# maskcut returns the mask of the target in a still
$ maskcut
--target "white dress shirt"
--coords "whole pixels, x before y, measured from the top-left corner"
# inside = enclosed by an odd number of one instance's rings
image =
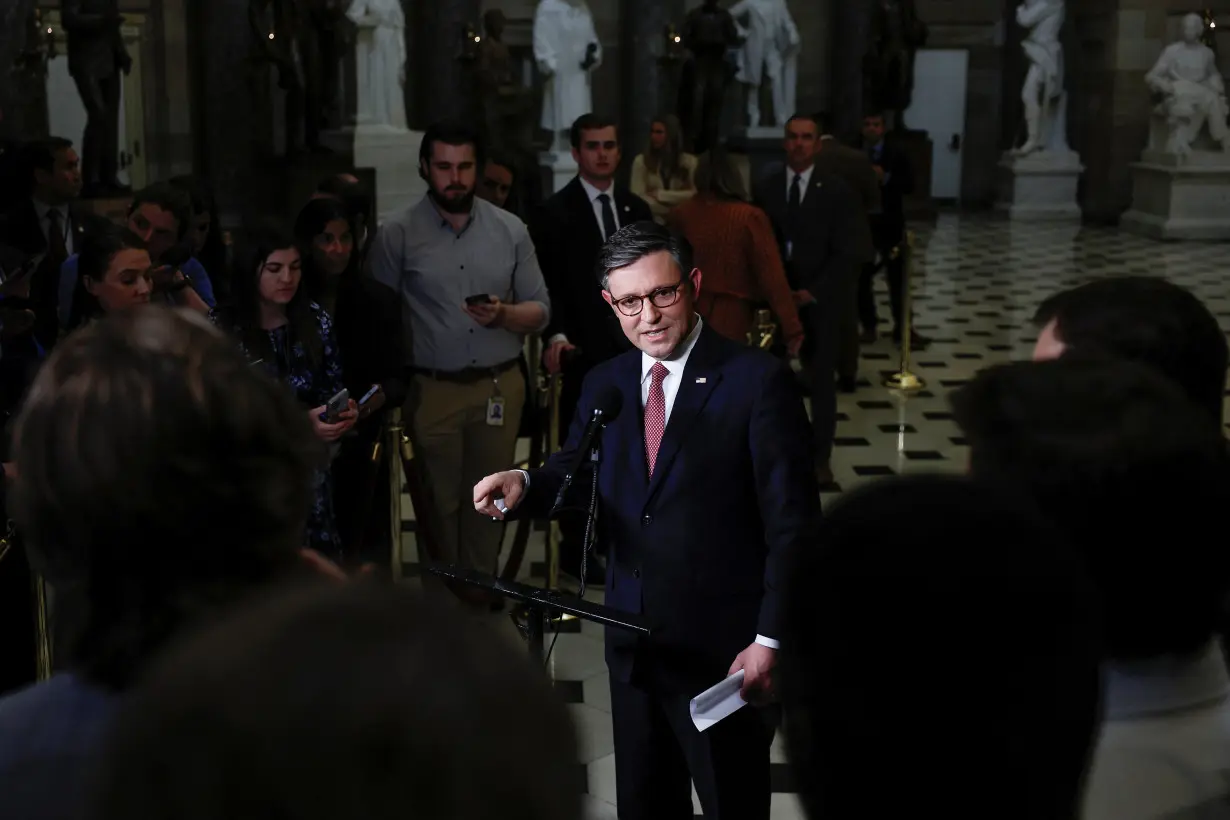
[[[598,197],[605,194],[608,198],[610,208],[615,220],[616,229],[622,227],[614,194],[615,186],[613,182],[604,190],[600,190],[594,186],[582,177],[577,176],[590,202],[599,230],[604,242],[609,239],[604,230],[603,213],[602,203],[598,201]]]
[[[796,175],[800,178],[800,204],[804,201],[809,189],[809,184],[815,168],[814,164],[802,172],[796,172],[787,166],[786,171],[786,201],[789,203],[790,192]]]
[[[60,226],[64,236],[67,255],[72,256],[75,252],[73,232],[71,222],[71,215],[68,205],[52,206],[37,200],[31,200],[45,240],[50,241],[50,220],[48,216],[48,210],[57,210],[60,215]]]

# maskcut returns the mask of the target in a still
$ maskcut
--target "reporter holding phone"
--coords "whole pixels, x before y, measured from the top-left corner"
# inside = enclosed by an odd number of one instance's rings
[[[332,464],[338,528],[349,562],[386,565],[391,545],[389,510],[390,501],[385,448],[379,461],[373,462],[372,451],[380,436],[387,409],[399,406],[405,399],[403,352],[395,340],[401,340],[402,321],[396,293],[373,279],[361,275],[358,218],[346,203],[334,198],[318,198],[307,203],[296,218],[294,234],[302,255],[303,282],[309,296],[332,316],[342,365],[343,381],[352,398],[359,400],[359,418],[353,434],[345,437]]]
[[[249,232],[247,245],[238,254],[232,277],[234,304],[229,316],[216,320],[233,331],[249,359],[289,386],[305,408],[317,438],[332,445],[353,428],[359,415],[353,398],[335,420],[324,420],[329,401],[344,388],[341,358],[330,314],[310,297],[302,286],[302,257],[291,233],[275,225],[262,225]],[[323,462],[316,472],[313,504],[307,527],[307,545],[336,561],[343,560],[344,549],[337,529],[330,464]]]

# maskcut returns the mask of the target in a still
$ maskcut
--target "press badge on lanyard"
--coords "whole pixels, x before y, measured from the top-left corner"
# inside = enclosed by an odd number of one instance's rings
[[[499,391],[498,378],[493,378],[494,395],[488,399],[486,411],[486,425],[491,426],[500,427],[504,426],[505,420],[505,399],[500,395]]]

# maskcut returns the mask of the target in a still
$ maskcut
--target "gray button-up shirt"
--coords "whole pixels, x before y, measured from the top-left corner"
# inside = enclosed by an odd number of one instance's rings
[[[479,326],[464,310],[467,295],[492,294],[509,303],[538,302],[549,312],[549,298],[532,241],[524,224],[517,216],[476,198],[469,223],[457,234],[426,196],[417,204],[383,224],[369,256],[372,277],[402,294],[408,358],[416,367],[452,372],[474,367],[492,367],[520,356],[524,337],[506,330]]]

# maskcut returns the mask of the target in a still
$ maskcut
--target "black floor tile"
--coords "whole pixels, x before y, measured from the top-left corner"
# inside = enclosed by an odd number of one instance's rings
[[[834,447],[859,447],[870,446],[870,440],[860,437],[839,437],[834,438],[833,443]]]
[[[954,358],[964,360],[978,360],[983,358],[981,354],[969,352],[959,352],[953,354]]]
[[[953,420],[953,413],[946,411],[924,411],[923,415],[925,419],[930,421],[949,420]]]
[[[894,470],[888,466],[874,465],[857,465],[852,468],[854,473],[860,477],[871,477],[892,476],[896,474]]]
[[[881,432],[889,434],[912,433],[916,433],[917,429],[913,425],[907,424],[885,424],[877,426]]]
[[[946,457],[938,451],[907,450],[903,452],[907,459],[915,461],[939,461],[946,460]]]
[[[881,400],[864,400],[856,402],[858,408],[865,410],[890,410],[894,408],[893,402]]]
[[[557,679],[552,681],[552,688],[562,699],[565,704],[580,704],[584,702],[583,689],[583,685],[581,681],[561,680]]]

